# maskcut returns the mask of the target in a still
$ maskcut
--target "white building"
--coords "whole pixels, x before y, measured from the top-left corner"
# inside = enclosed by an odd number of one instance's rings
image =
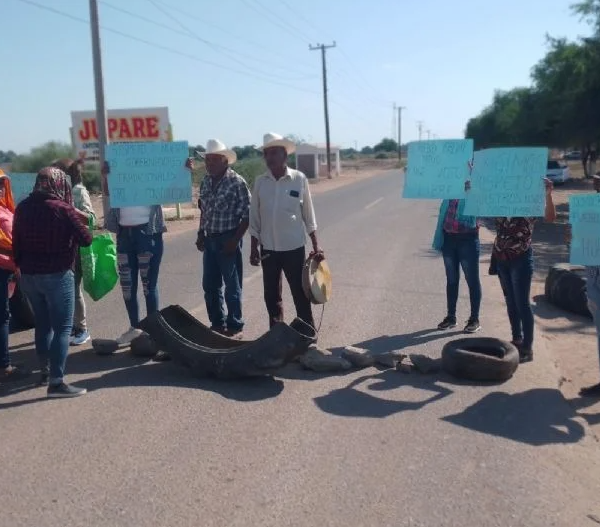
[[[296,146],[296,169],[304,173],[310,179],[321,177],[327,177],[327,150],[325,144],[318,144],[298,143]],[[331,169],[331,177],[340,175],[340,146],[330,145]]]

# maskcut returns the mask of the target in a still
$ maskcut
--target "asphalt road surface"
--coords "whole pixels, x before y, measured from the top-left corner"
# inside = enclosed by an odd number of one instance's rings
[[[89,388],[86,397],[72,400],[45,400],[45,389],[26,386],[13,390],[0,386],[0,527],[342,526],[505,527],[592,526],[600,522],[600,452],[597,442],[561,395],[553,360],[540,342],[535,362],[521,367],[509,382],[494,386],[468,385],[442,375],[426,376],[371,369],[330,376],[304,372],[294,364],[272,379],[233,383],[193,379],[175,365],[144,362],[124,352],[111,357],[96,357],[89,348],[73,351],[68,362],[68,381]],[[443,263],[429,250],[438,203],[401,200],[402,174],[393,172],[315,196],[320,238],[334,276],[334,293],[324,313],[320,344],[331,349],[352,344],[380,351],[403,348],[437,358],[446,339],[458,333],[442,334],[432,330],[445,314]],[[168,236],[161,274],[161,305],[179,303],[206,321],[200,284],[201,267],[193,230]],[[114,337],[127,328],[126,315],[118,290],[99,303],[88,302],[90,327],[95,337]],[[247,265],[244,294],[247,337],[256,337],[268,329],[259,269]],[[507,338],[507,322],[496,282],[484,276],[483,333]],[[11,336],[16,359],[34,365],[31,331]],[[464,282],[460,302],[461,323],[468,316]],[[294,316],[287,290],[288,322]]]

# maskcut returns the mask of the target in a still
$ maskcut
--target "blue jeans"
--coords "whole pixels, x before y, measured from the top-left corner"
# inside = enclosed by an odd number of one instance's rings
[[[534,318],[530,300],[530,292],[533,273],[533,253],[531,248],[526,252],[512,260],[497,260],[497,270],[499,279],[504,295],[513,338],[514,341],[522,340],[523,349],[531,351],[534,335]]]
[[[13,273],[4,269],[0,269],[0,369],[4,369],[10,366],[9,345],[9,330],[10,314],[8,292],[8,287],[9,281]]]
[[[31,303],[35,318],[35,346],[42,370],[47,370],[49,365],[50,384],[60,384],[63,379],[73,321],[75,291],[74,290],[74,274],[72,270],[51,274],[21,275],[20,286]]]
[[[140,321],[138,297],[138,274],[141,279],[146,306],[147,316],[158,311],[159,298],[158,291],[158,278],[164,247],[162,233],[148,235],[144,233],[145,225],[132,227],[120,227],[117,236],[117,255],[120,283],[123,296],[131,327],[137,327]]]
[[[593,317],[596,326],[598,345],[598,352],[600,357],[600,267],[588,267],[586,271],[587,277],[586,288],[588,300],[588,307]]]
[[[447,282],[446,286],[447,306],[447,316],[456,318],[456,310],[459,292],[460,268],[462,268],[469,290],[471,312],[470,317],[474,319],[479,319],[482,292],[479,274],[479,265],[480,245],[478,233],[454,234],[445,233],[442,250]]]
[[[208,315],[212,328],[221,328],[226,326],[231,330],[238,331],[243,328],[242,307],[243,264],[242,251],[242,241],[239,242],[236,251],[229,255],[223,252],[224,244],[235,236],[235,230],[221,235],[205,237],[205,246],[203,256],[203,277],[202,282]],[[227,315],[225,315],[225,304],[227,308]]]

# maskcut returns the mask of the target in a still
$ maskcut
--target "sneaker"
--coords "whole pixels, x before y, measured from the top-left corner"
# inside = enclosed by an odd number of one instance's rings
[[[26,378],[31,374],[27,371],[17,366],[10,366],[0,371],[0,382],[14,382],[22,380]]]
[[[589,397],[600,398],[600,383],[587,387],[582,388],[579,392],[580,397]]]
[[[454,317],[447,316],[438,326],[439,331],[440,330],[446,330],[455,328],[457,325],[456,318]]]
[[[87,330],[80,330],[75,332],[71,338],[70,343],[71,346],[79,346],[85,344],[91,340],[91,336]]]
[[[47,398],[72,398],[81,396],[87,393],[87,391],[85,388],[81,388],[70,385],[63,383],[56,385],[52,385],[48,387],[47,392]]]
[[[480,331],[481,327],[478,319],[474,318],[470,318],[467,323],[467,324],[464,329],[464,332],[472,334],[477,332]]]
[[[226,336],[233,339],[237,340],[241,340],[243,337],[243,331],[240,329],[227,329],[224,334]]]
[[[533,352],[530,348],[529,350],[525,349],[519,348],[519,355],[520,359],[519,361],[521,364],[531,362],[533,361]]]
[[[214,332],[218,333],[222,335],[226,335],[227,331],[227,329],[223,326],[211,326],[210,330],[211,329]]]
[[[124,345],[128,345],[136,338],[140,336],[143,332],[142,330],[131,327],[126,332],[119,337],[116,341],[120,346]]]

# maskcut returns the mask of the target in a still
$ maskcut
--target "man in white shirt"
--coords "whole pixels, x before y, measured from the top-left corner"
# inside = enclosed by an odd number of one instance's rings
[[[323,253],[318,244],[316,233],[317,225],[308,180],[304,174],[287,166],[288,155],[294,152],[295,144],[277,134],[265,134],[263,144],[261,148],[268,170],[255,181],[250,208],[250,222],[251,246],[250,263],[254,266],[262,265],[263,273],[264,296],[271,328],[276,322],[283,321],[282,282],[282,271],[289,284],[298,318],[315,328],[310,301],[304,293],[302,286],[302,273],[306,256],[305,252],[306,232],[310,236],[313,250],[311,254],[316,254],[323,258]]]

